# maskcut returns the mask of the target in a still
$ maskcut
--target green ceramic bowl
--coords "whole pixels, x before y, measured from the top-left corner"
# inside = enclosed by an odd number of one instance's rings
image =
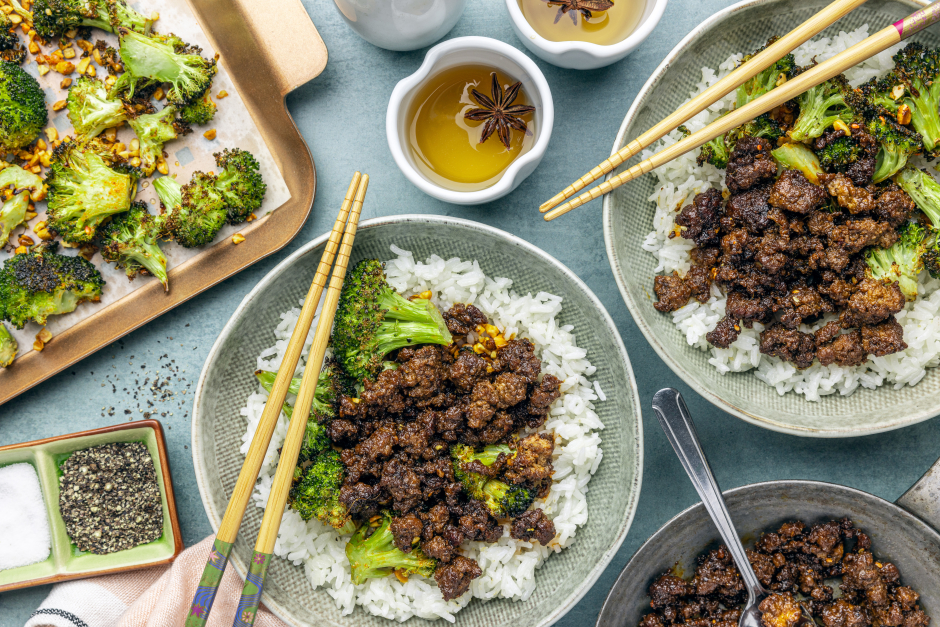
[[[349,267],[364,258],[391,259],[390,244],[412,251],[419,260],[431,254],[477,260],[487,275],[510,277],[519,292],[546,290],[564,297],[561,323],[574,325],[578,345],[586,349],[608,401],[597,403],[597,412],[606,427],[601,433],[604,458],[586,493],[591,515],[571,548],[552,556],[537,573],[537,589],[527,601],[494,600],[486,603],[476,600],[456,615],[456,625],[487,627],[529,627],[550,625],[576,604],[601,574],[623,541],[632,520],[640,490],[642,462],[642,424],[635,383],[628,356],[613,322],[596,297],[572,272],[550,256],[513,235],[473,222],[438,216],[399,216],[369,220],[360,224]],[[308,243],[277,266],[249,293],[222,332],[209,355],[196,392],[192,427],[194,468],[207,515],[217,530],[244,459],[238,451],[247,425],[239,410],[258,385],[253,374],[258,353],[275,343],[273,328],[280,322],[279,313],[298,305],[308,290],[327,239],[326,234]],[[325,590],[313,591],[301,567],[276,558],[269,569],[262,602],[289,624],[321,627],[356,624],[387,627],[392,623],[359,610],[345,618]],[[231,559],[242,577],[259,529],[262,511],[252,504],[248,508]],[[411,619],[409,623],[424,625],[423,619]]]
[[[182,551],[183,544],[178,522],[162,427],[156,419],[128,423],[26,443],[0,447],[0,467],[26,462],[34,467],[38,476],[49,522],[52,547],[50,557],[39,563],[0,571],[0,592],[21,588],[110,573],[119,572],[169,563]],[[74,452],[96,446],[117,442],[141,442],[145,444],[154,462],[163,505],[164,525],[161,537],[149,543],[107,555],[99,555],[80,552],[71,541],[58,508],[59,492],[59,465]]]
[[[797,435],[820,437],[852,437],[895,429],[930,418],[940,412],[940,370],[932,368],[918,385],[895,390],[890,384],[876,390],[860,389],[850,396],[830,395],[811,403],[793,392],[781,397],[775,389],[758,380],[752,372],[721,374],[707,362],[711,354],[688,346],[683,335],[674,326],[670,315],[655,311],[652,287],[656,258],[640,247],[646,235],[651,231],[655,205],[647,199],[654,193],[656,178],[648,174],[613,191],[604,200],[604,231],[608,257],[619,289],[637,325],[660,357],[693,389],[721,409],[758,426]],[[640,92],[624,120],[613,147],[614,152],[675,110],[688,96],[701,77],[701,67],[716,67],[732,53],[750,51],[764,44],[770,36],[787,33],[828,4],[828,0],[747,0],[715,14],[689,34],[663,61]],[[822,36],[830,36],[868,24],[871,34],[927,3],[904,0],[870,0],[825,31]],[[915,37],[934,46],[940,44],[937,27],[932,27]]]

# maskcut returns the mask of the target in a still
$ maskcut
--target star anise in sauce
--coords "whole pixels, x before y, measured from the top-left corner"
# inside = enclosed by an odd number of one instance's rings
[[[564,14],[568,14],[574,24],[577,24],[577,15],[580,11],[585,20],[589,20],[593,15],[592,11],[605,11],[614,6],[614,2],[610,0],[546,0],[549,7],[558,6],[559,10],[554,21],[557,24]]]
[[[498,80],[495,71],[492,75],[491,98],[475,89],[470,92],[481,107],[469,110],[464,115],[465,119],[485,122],[479,144],[485,142],[495,131],[505,147],[510,150],[511,130],[514,128],[524,133],[528,133],[526,122],[517,117],[535,111],[535,107],[527,105],[511,105],[516,99],[521,87],[521,82],[517,82],[509,87],[504,91]]]

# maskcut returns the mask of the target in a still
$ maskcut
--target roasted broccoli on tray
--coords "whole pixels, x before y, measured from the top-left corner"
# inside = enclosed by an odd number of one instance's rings
[[[96,136],[106,129],[118,126],[128,119],[124,102],[117,98],[112,98],[108,93],[107,89],[101,81],[93,77],[81,76],[70,87],[66,101],[67,105],[67,115],[77,134],[89,137]]]
[[[100,238],[101,252],[103,258],[121,268],[125,269],[127,276],[132,279],[145,272],[157,278],[168,291],[167,260],[160,246],[159,241],[168,237],[165,228],[165,216],[155,216],[150,214],[144,202],[134,202],[128,211],[117,216],[103,227]]]
[[[41,191],[43,186],[43,180],[37,175],[27,171],[14,164],[10,164],[0,171],[0,190],[11,187],[14,194],[0,206],[0,248],[6,244],[13,229],[26,221],[26,216],[29,206],[31,194],[35,194]]]
[[[18,351],[18,344],[4,324],[0,321],[0,368],[5,368],[11,365]]]
[[[40,35],[47,38],[62,35],[71,30],[82,27],[91,27],[113,32],[119,27],[143,33],[148,33],[154,21],[129,7],[124,0],[37,0],[33,6],[34,28]]]
[[[209,89],[217,69],[215,60],[207,60],[200,55],[201,49],[189,45],[173,35],[142,34],[119,26],[120,54],[125,70],[112,87],[113,94],[126,92],[132,98],[139,82],[149,85],[156,83],[169,83],[171,87],[167,94],[170,103],[184,106],[198,100]]]
[[[158,159],[162,156],[164,144],[190,132],[188,125],[177,119],[177,109],[173,104],[166,106],[161,112],[131,116],[127,120],[139,140],[139,148],[140,168],[145,176],[150,176],[156,168]]]
[[[266,186],[259,171],[259,164],[250,152],[236,148],[232,150],[226,149],[214,155],[216,163],[220,170],[217,179],[217,186],[225,201],[229,224],[237,224],[244,222],[250,214],[260,208],[266,191]]]
[[[44,94],[36,79],[16,64],[6,61],[0,61],[0,151],[13,152],[28,145],[36,139],[48,120]]]
[[[167,221],[167,228],[177,242],[187,248],[199,247],[212,241],[225,223],[227,215],[223,198],[215,186],[215,177],[201,172],[196,172],[189,183],[182,185],[171,177],[165,176],[156,180],[153,184],[168,216]]]

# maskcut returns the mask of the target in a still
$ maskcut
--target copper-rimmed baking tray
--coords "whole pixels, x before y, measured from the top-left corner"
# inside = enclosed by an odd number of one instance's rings
[[[58,372],[252,264],[286,246],[300,230],[311,210],[316,189],[316,172],[310,152],[287,109],[284,99],[289,92],[319,75],[327,63],[327,49],[300,0],[282,0],[270,5],[259,0],[186,0],[228,72],[283,175],[291,196],[288,202],[242,229],[246,241],[235,246],[229,237],[169,271],[172,290],[165,294],[159,282],[152,281],[56,336],[41,352],[32,351],[17,359],[13,366],[0,370],[0,405]]]
[[[29,442],[0,447],[0,467],[18,463],[28,463],[34,467],[38,475],[49,522],[52,548],[50,556],[43,562],[0,571],[0,592],[92,576],[121,572],[171,563],[184,548],[179,524],[165,440],[161,423],[156,420],[141,420]],[[59,464],[75,451],[116,442],[142,442],[150,453],[155,468],[163,506],[164,522],[162,537],[147,544],[105,555],[80,553],[71,542],[58,507],[58,480]]]

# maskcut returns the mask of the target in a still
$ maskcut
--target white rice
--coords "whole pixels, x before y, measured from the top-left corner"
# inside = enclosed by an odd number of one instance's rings
[[[475,598],[527,600],[535,589],[535,572],[551,554],[573,545],[578,528],[587,521],[587,485],[602,460],[599,431],[604,427],[594,410],[594,402],[605,398],[597,381],[588,381],[595,371],[582,348],[578,348],[570,325],[560,326],[555,319],[562,307],[562,298],[546,292],[522,295],[512,291],[512,279],[487,277],[476,262],[430,256],[425,263],[417,262],[411,253],[392,246],[396,258],[388,262],[386,270],[389,283],[405,295],[431,289],[437,306],[445,309],[458,302],[477,305],[505,334],[530,338],[543,364],[542,372],[562,379],[562,397],[553,405],[543,429],[555,433],[554,480],[548,496],[532,505],[541,508],[555,524],[556,536],[548,546],[511,539],[506,523],[503,536],[497,543],[466,542],[460,547],[464,555],[477,560],[483,572],[463,597],[445,602],[435,582],[415,575],[403,584],[394,577],[367,580],[365,584],[353,586],[344,550],[347,537],[314,519],[305,523],[292,509],[285,512],[274,554],[302,566],[313,588],[325,588],[345,616],[359,604],[372,614],[401,621],[416,616],[427,619],[443,618],[453,623],[454,614]],[[271,486],[277,460],[277,451],[286,436],[288,421],[282,412],[252,497],[258,507],[264,508]],[[277,370],[301,309],[295,308],[283,314],[274,334],[278,342],[258,356],[258,369]],[[245,455],[258,423],[268,394],[259,386],[259,391],[249,396],[241,413],[248,421],[241,451]],[[313,335],[304,349],[304,359]]]
[[[753,329],[744,328],[736,341],[726,350],[708,345],[704,334],[714,329],[725,313],[725,296],[717,286],[712,286],[710,299],[704,304],[693,301],[671,314],[675,325],[684,334],[689,345],[711,354],[709,361],[720,373],[754,371],[755,376],[783,395],[791,391],[817,402],[822,396],[837,393],[847,396],[860,387],[875,388],[889,382],[897,388],[918,383],[926,375],[926,368],[940,365],[940,281],[932,279],[925,270],[919,278],[919,297],[895,316],[903,328],[907,350],[884,357],[873,357],[858,367],[823,366],[816,362],[806,370],[798,370],[791,363],[759,353],[759,335],[764,326],[755,323]],[[657,257],[657,272],[686,274],[690,267],[690,252],[695,244],[683,237],[667,237],[675,229],[675,216],[694,196],[710,187],[724,189],[724,172],[708,164],[696,166],[697,151],[692,151],[654,171],[658,179],[658,189],[649,199],[657,204],[651,232],[646,237],[642,247]],[[820,62],[868,37],[868,24],[850,33],[840,32],[838,36],[809,41],[793,52],[798,65],[809,64],[814,56]],[[904,44],[898,44],[847,71],[846,76],[852,85],[856,86],[893,68],[892,57]],[[731,108],[734,98],[734,91],[688,122],[686,126],[694,133]],[[732,55],[715,70],[702,67],[702,79],[693,92],[693,96],[708,88],[735,68],[743,55]],[[683,138],[679,132],[674,132],[642,154],[644,158]],[[814,325],[801,325],[800,331],[811,332],[836,317],[828,315]],[[927,167],[923,160],[915,160],[914,166]]]

